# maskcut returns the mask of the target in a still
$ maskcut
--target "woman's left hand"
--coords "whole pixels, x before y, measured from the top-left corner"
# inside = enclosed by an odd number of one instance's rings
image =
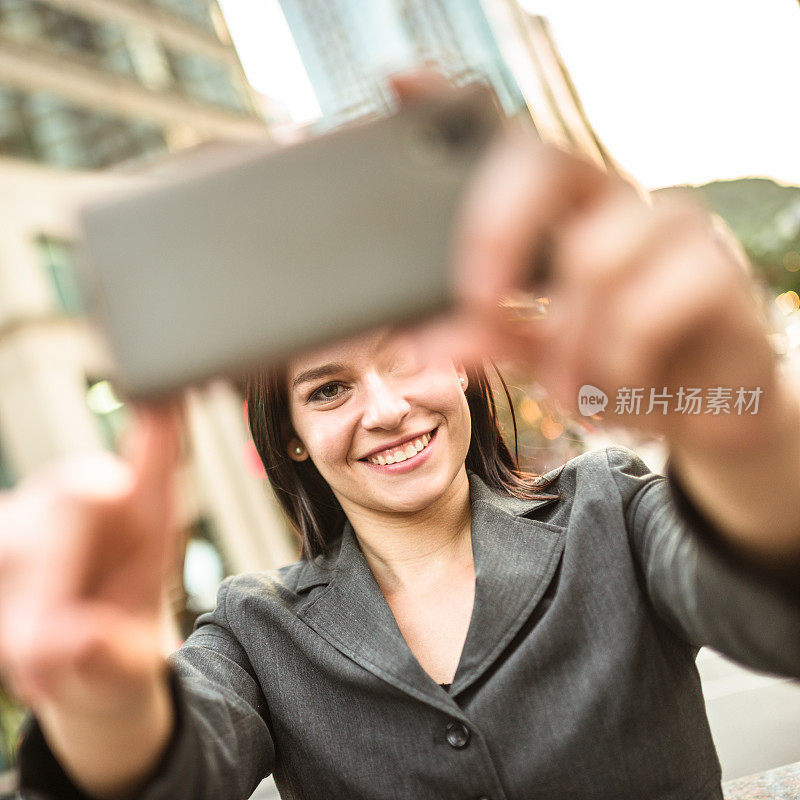
[[[744,447],[761,432],[758,425],[743,425],[735,407],[739,388],[747,401],[758,387],[761,404],[767,401],[766,392],[774,392],[775,361],[745,264],[735,249],[700,208],[672,201],[647,204],[629,185],[589,163],[524,136],[507,137],[487,159],[465,206],[458,246],[456,291],[482,349],[525,366],[566,412],[589,414],[606,395],[605,419],[669,437],[671,443],[686,440],[709,446]],[[720,408],[727,396],[729,413],[690,413],[674,410],[691,404],[690,389],[701,389],[701,400],[708,401],[712,386],[731,391],[714,393]],[[515,302],[523,297],[547,296],[546,315],[529,314]],[[589,394],[599,400],[585,403]]]
[[[566,412],[590,414],[605,402],[604,420],[666,437],[673,466],[691,497],[736,546],[766,563],[800,555],[800,396],[778,367],[745,261],[731,237],[698,207],[670,202],[646,203],[630,185],[581,159],[547,146],[531,136],[510,134],[497,144],[479,172],[466,202],[457,239],[455,289],[462,312],[452,329],[464,357],[490,355],[522,364]],[[518,298],[547,297],[546,314],[526,314]]]

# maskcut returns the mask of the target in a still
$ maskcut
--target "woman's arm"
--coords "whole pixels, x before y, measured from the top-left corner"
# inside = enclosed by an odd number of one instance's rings
[[[84,793],[98,800],[132,800],[139,797],[153,774],[169,743],[175,722],[175,715],[165,670],[164,675],[156,677],[149,686],[143,686],[130,694],[130,706],[109,709],[106,713],[93,713],[83,708],[42,707],[37,710],[37,726],[23,741],[20,757],[23,790],[35,790],[43,797],[63,797],[65,783],[72,775],[75,793]],[[48,758],[51,753],[54,759],[50,770],[42,770],[42,757]],[[52,784],[52,773],[63,771],[64,780]],[[42,748],[49,748],[50,753],[43,753]]]
[[[97,797],[144,800],[245,800],[274,766],[274,744],[269,726],[266,702],[250,662],[229,625],[226,610],[228,592],[233,579],[227,579],[219,589],[216,609],[199,617],[194,631],[181,648],[169,656],[167,668],[168,703],[173,724],[170,735],[136,780],[129,780],[118,792],[92,789],[87,779],[93,769],[83,764],[80,771],[72,770],[52,737],[52,729],[42,717],[24,738],[19,752],[22,788],[48,800],[88,800]],[[135,720],[108,720],[109,726],[94,719],[86,719],[92,739],[104,730],[110,733],[109,745],[126,745],[137,753],[143,752],[142,741],[149,742],[157,737],[159,720],[152,720],[152,730],[143,715],[146,703],[133,703]],[[126,761],[100,742],[99,750],[85,750],[87,759],[107,762],[112,778],[116,779]],[[76,758],[74,743],[70,750],[70,758]],[[68,723],[75,725],[75,716]]]
[[[99,798],[133,795],[156,764],[169,739],[173,724],[172,706],[168,696],[161,619],[164,584],[174,566],[176,545],[172,521],[172,478],[177,458],[178,425],[173,408],[145,413],[130,463],[102,453],[51,465],[22,482],[15,491],[0,496],[0,668],[11,687],[34,712],[47,739],[65,769],[84,790]]]
[[[243,800],[272,766],[273,743],[266,721],[266,704],[246,655],[229,626],[226,612],[227,582],[220,589],[217,608],[199,619],[195,631],[181,649],[165,660],[162,622],[164,589],[177,564],[172,487],[178,453],[178,422],[174,410],[150,411],[137,427],[134,452],[129,462],[104,453],[54,465],[24,481],[14,492],[0,496],[0,668],[14,690],[32,709],[36,721],[19,748],[23,796],[34,791],[37,798],[120,800],[169,797],[173,800]]]
[[[461,221],[456,280],[464,324],[453,337],[457,352],[501,356],[523,364],[564,410],[579,415],[579,396],[582,390],[607,396],[604,422],[664,437],[685,491],[738,553],[778,572],[789,561],[800,564],[800,392],[780,371],[748,271],[738,252],[703,211],[680,203],[646,203],[628,185],[588,163],[518,133],[499,143],[473,185]],[[549,296],[549,310],[545,318],[511,316],[501,301],[521,294]],[[692,412],[680,407],[680,398],[693,388],[705,397],[728,394],[727,409],[716,414],[708,405]],[[641,405],[618,408],[614,400],[641,391]],[[758,394],[758,410],[735,405],[740,390],[746,399]],[[651,407],[650,394],[670,401]]]
[[[800,401],[797,390],[787,376],[775,373],[772,384],[764,385],[764,403],[758,415],[741,421],[742,428],[749,425],[754,429],[740,440],[735,434],[714,446],[700,447],[690,437],[676,436],[670,440],[670,475],[677,481],[692,503],[714,528],[716,537],[724,537],[731,549],[800,587]]]
[[[702,520],[682,506],[675,494],[675,486],[662,476],[652,473],[636,453],[621,447],[608,447],[605,454],[624,514],[632,552],[642,576],[642,586],[659,616],[680,638],[696,647],[709,646],[754,669],[800,678],[800,604],[780,586],[766,580],[714,543]]]

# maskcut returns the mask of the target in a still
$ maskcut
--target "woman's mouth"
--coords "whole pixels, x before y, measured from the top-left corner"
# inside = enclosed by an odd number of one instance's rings
[[[383,470],[389,468],[393,472],[398,471],[400,465],[411,467],[413,462],[421,462],[427,460],[428,451],[436,436],[437,428],[421,436],[409,440],[394,447],[381,451],[361,460],[370,466]]]

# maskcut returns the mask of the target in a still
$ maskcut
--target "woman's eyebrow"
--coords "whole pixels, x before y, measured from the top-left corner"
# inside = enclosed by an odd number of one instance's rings
[[[302,384],[318,380],[332,374],[338,373],[346,370],[346,365],[336,362],[332,362],[315,367],[310,368],[299,373],[292,381],[292,390]]]

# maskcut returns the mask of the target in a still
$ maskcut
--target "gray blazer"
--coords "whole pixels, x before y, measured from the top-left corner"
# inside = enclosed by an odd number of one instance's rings
[[[667,479],[651,473],[635,453],[611,447],[570,460],[548,491],[559,491],[560,500],[521,500],[495,494],[470,474],[477,595],[467,637],[451,690],[446,692],[425,673],[408,648],[348,524],[333,554],[271,572],[236,576],[222,583],[216,609],[200,618],[193,634],[171,658],[178,723],[172,743],[141,800],[242,800],[272,770],[282,797],[294,800],[533,800],[720,800],[720,768],[710,735],[694,657],[704,643],[754,667],[800,677],[800,606],[731,565],[694,532],[674,502]],[[35,727],[22,747],[23,781],[30,798],[73,798]]]

